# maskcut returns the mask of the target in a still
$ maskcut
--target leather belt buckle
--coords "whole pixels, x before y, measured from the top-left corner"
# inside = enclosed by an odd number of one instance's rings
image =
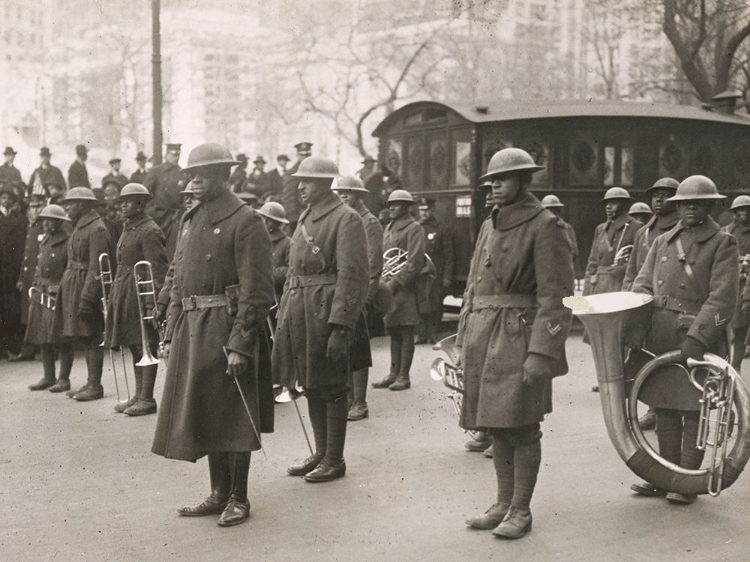
[[[195,295],[189,297],[191,305],[191,310],[196,310],[197,308],[197,300]]]
[[[289,287],[290,289],[294,289],[298,288],[300,284],[300,280],[298,276],[297,276],[290,278],[290,283]]]

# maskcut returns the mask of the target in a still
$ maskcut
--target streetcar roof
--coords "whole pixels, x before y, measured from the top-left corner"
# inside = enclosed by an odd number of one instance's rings
[[[513,100],[504,100],[486,104],[458,104],[452,105],[431,101],[420,101],[407,104],[386,117],[373,131],[374,136],[379,136],[396,120],[421,108],[443,108],[454,111],[467,121],[474,123],[485,123],[522,120],[581,117],[612,117],[678,119],[750,126],[750,116],[720,113],[697,106],[618,101],[545,100],[532,102]]]

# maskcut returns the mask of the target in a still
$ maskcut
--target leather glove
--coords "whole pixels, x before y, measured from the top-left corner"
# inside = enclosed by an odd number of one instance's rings
[[[154,313],[154,321],[158,324],[164,321],[166,317],[167,306],[161,303],[158,303],[156,309]]]
[[[340,326],[334,326],[329,338],[326,353],[326,357],[329,362],[333,364],[342,364],[347,360],[348,348],[348,330]]]
[[[680,347],[682,361],[685,361],[689,358],[700,360],[702,360],[706,349],[704,345],[698,340],[688,335]]]
[[[85,322],[89,323],[93,321],[95,314],[95,309],[94,304],[88,301],[82,300],[79,305],[78,310],[78,314],[79,318]]]
[[[530,353],[525,362],[523,368],[523,379],[524,383],[531,385],[540,383],[550,379],[551,373],[551,361],[548,357],[534,353]]]

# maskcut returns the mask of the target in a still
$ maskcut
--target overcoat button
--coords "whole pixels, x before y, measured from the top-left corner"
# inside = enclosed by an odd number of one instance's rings
[[[211,261],[212,258],[211,254],[206,254],[206,261]]]
[[[660,286],[664,284],[664,281],[663,280],[659,280],[658,283],[659,287]]]
[[[661,259],[662,262],[666,262],[667,261],[667,257],[665,256],[664,255]]]

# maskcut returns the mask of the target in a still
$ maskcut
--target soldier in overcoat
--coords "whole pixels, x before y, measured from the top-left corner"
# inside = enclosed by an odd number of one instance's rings
[[[344,204],[331,189],[332,182],[339,174],[335,163],[325,157],[309,157],[301,162],[295,176],[298,180],[301,199],[308,206],[301,215],[291,243],[289,269],[280,306],[273,352],[274,382],[290,389],[300,384],[305,390],[315,442],[315,453],[300,463],[292,465],[286,470],[291,476],[304,476],[307,482],[325,482],[344,476],[346,469],[344,455],[348,407],[348,377],[352,332],[365,304],[368,288],[367,240],[364,226],[357,212]]]
[[[575,271],[575,265],[579,252],[575,231],[572,225],[567,222],[560,216],[564,205],[557,196],[551,194],[542,198],[541,203],[543,207],[551,212],[557,217],[560,224],[564,229],[571,248],[571,254],[573,261]],[[489,195],[491,199],[491,190]]]
[[[141,314],[138,302],[135,265],[142,260],[150,263],[155,296],[159,294],[168,266],[164,233],[145,212],[146,205],[151,196],[150,192],[140,184],[131,183],[124,186],[118,200],[125,221],[122,233],[117,244],[117,271],[109,294],[104,341],[104,346],[108,348],[130,347],[136,386],[134,395],[126,403],[118,403],[115,407],[115,412],[135,416],[148,415],[156,412],[156,402],[152,396],[159,364],[141,366],[137,365],[144,355],[142,344]],[[157,357],[159,340],[156,328],[152,322],[144,321],[150,356]],[[142,302],[146,316],[150,314],[154,301],[145,297]],[[139,270],[140,275],[146,270]],[[139,280],[144,281],[143,275]]]
[[[68,241],[68,261],[61,280],[55,312],[54,330],[63,337],[76,340],[84,347],[88,372],[87,383],[76,391],[69,391],[69,396],[79,401],[95,400],[104,397],[101,382],[103,363],[103,349],[100,345],[104,328],[103,313],[101,306],[101,289],[99,263],[99,255],[109,252],[110,242],[106,227],[94,209],[96,198],[91,189],[80,187],[69,190],[65,198],[64,207],[75,228]],[[61,392],[70,389],[70,380],[57,382],[50,390],[54,392]]]
[[[181,152],[181,144],[172,143],[167,145],[165,160],[162,164],[153,167],[149,170],[143,183],[154,196],[150,202],[147,211],[164,233],[167,241],[167,256],[171,260],[174,254],[180,218],[183,212],[180,192],[186,184],[184,176],[178,163]]]
[[[313,143],[307,142],[300,142],[294,145],[296,150],[296,162],[291,168],[287,169],[282,179],[282,187],[280,195],[280,201],[285,209],[287,218],[290,222],[290,231],[293,235],[296,225],[304,206],[300,200],[298,189],[299,180],[295,175],[301,162],[311,155]]]
[[[284,230],[285,227],[289,222],[286,218],[285,212],[283,207],[280,203],[272,202],[267,202],[256,212],[262,217],[272,243],[272,255],[273,277],[276,300],[280,302],[289,266],[289,255],[291,239]]]
[[[69,379],[74,357],[74,346],[72,342],[61,338],[59,333],[55,331],[55,317],[54,310],[61,280],[67,264],[67,247],[70,234],[62,227],[70,221],[62,207],[55,205],[48,205],[40,212],[38,219],[44,229],[44,235],[39,247],[38,259],[31,285],[33,296],[30,303],[25,341],[40,348],[43,371],[43,378],[38,382],[27,387],[32,391],[48,389],[55,386],[69,389]],[[60,358],[60,377],[56,379],[55,356],[56,351]],[[28,292],[29,286],[24,289]]]
[[[739,282],[739,295],[738,304],[732,322],[732,327],[734,332],[733,351],[733,359],[732,364],[737,372],[741,372],[741,365],[745,356],[746,344],[746,339],[748,335],[748,330],[750,306],[743,306],[743,295],[746,291],[748,270],[750,272],[750,196],[740,195],[734,199],[730,209],[734,216],[733,222],[722,229],[737,239],[741,268]]]
[[[19,199],[17,191],[7,184],[0,184],[0,353],[7,354],[9,358],[13,358],[21,352],[23,333],[21,326],[22,322],[21,297],[17,287],[18,280],[24,253],[24,244],[27,228],[27,219],[21,212],[15,209]]]
[[[627,216],[627,205],[631,198],[627,190],[619,187],[613,187],[607,191],[602,201],[605,205],[607,221],[597,226],[595,232],[586,270],[586,275],[584,285],[584,296],[589,295],[620,291],[622,287],[629,255],[637,232],[644,224]]]
[[[682,360],[702,359],[706,350],[724,357],[728,351],[727,329],[735,311],[739,285],[739,257],[736,238],[721,229],[709,214],[715,200],[724,198],[709,178],[697,175],[685,179],[668,201],[677,203],[681,219],[674,228],[656,239],[633,285],[633,292],[654,295],[652,316],[645,339],[638,325],[626,335],[626,345],[632,348],[642,347],[657,355],[680,348]],[[669,366],[653,375],[643,385],[639,398],[656,411],[656,430],[660,455],[665,459],[687,469],[699,469],[705,452],[696,448],[699,419],[699,399],[701,395],[693,386],[680,367]],[[641,495],[664,496],[666,492],[645,481],[630,487]],[[673,503],[688,504],[696,500],[696,496],[669,492],[666,498]]]
[[[410,389],[410,372],[415,346],[414,332],[419,323],[418,294],[418,284],[425,262],[425,235],[420,225],[409,213],[409,207],[415,203],[409,191],[398,189],[391,192],[387,202],[391,219],[391,223],[384,229],[383,242],[384,255],[393,249],[399,249],[406,252],[405,265],[394,275],[384,275],[384,280],[394,296],[396,304],[395,310],[385,316],[385,326],[390,337],[391,369],[386,377],[372,384],[373,388],[388,388],[395,391]]]
[[[192,176],[191,191],[199,203],[186,212],[180,223],[180,235],[174,259],[174,272],[165,338],[165,354],[168,358],[163,394],[157,420],[152,452],[166,458],[192,461],[207,455],[212,494],[199,504],[178,509],[181,516],[200,516],[220,514],[219,526],[230,526],[242,523],[249,517],[250,506],[247,494],[247,482],[251,452],[261,448],[260,433],[273,431],[273,399],[267,338],[262,338],[268,313],[273,301],[270,240],[259,216],[227,188],[231,167],[237,164],[226,147],[213,143],[198,145],[190,153],[186,170]]]
[[[430,289],[420,296],[419,308],[420,318],[419,332],[416,343],[436,343],[436,338],[442,322],[444,297],[451,292],[454,280],[454,248],[452,234],[445,226],[440,223],[434,215],[435,200],[430,198],[422,198],[418,203],[419,217],[419,222],[425,232],[425,253],[432,259],[436,272],[436,278],[429,285]]]
[[[344,203],[359,213],[364,225],[367,238],[369,273],[369,286],[363,312],[357,321],[352,338],[351,354],[350,404],[348,421],[357,421],[369,417],[369,410],[366,399],[369,369],[373,365],[370,344],[370,326],[379,314],[374,307],[383,267],[383,252],[382,247],[383,231],[379,221],[364,204],[363,199],[369,194],[361,179],[355,176],[345,176],[338,179],[335,190]]]
[[[636,232],[631,255],[627,264],[625,277],[623,283],[623,290],[631,290],[632,285],[646,260],[649,251],[658,236],[671,230],[680,221],[676,203],[667,201],[676,193],[679,182],[672,178],[666,177],[658,180],[645,192],[650,199],[654,214],[648,222]],[[655,428],[656,420],[656,415],[652,407],[638,421],[641,430],[650,430]]]
[[[475,529],[494,529],[493,534],[506,538],[520,538],[531,528],[532,518],[529,506],[541,461],[541,422],[552,409],[552,378],[567,373],[565,343],[570,323],[570,311],[563,306],[562,298],[573,293],[573,269],[564,229],[555,216],[544,208],[536,197],[527,191],[532,173],[541,169],[527,152],[516,147],[498,151],[490,160],[485,177],[491,178],[494,207],[490,216],[481,227],[467,281],[457,339],[464,373],[464,395],[460,423],[463,429],[489,431],[493,437],[492,451],[498,486],[497,501],[484,515],[468,520],[466,524]]]

